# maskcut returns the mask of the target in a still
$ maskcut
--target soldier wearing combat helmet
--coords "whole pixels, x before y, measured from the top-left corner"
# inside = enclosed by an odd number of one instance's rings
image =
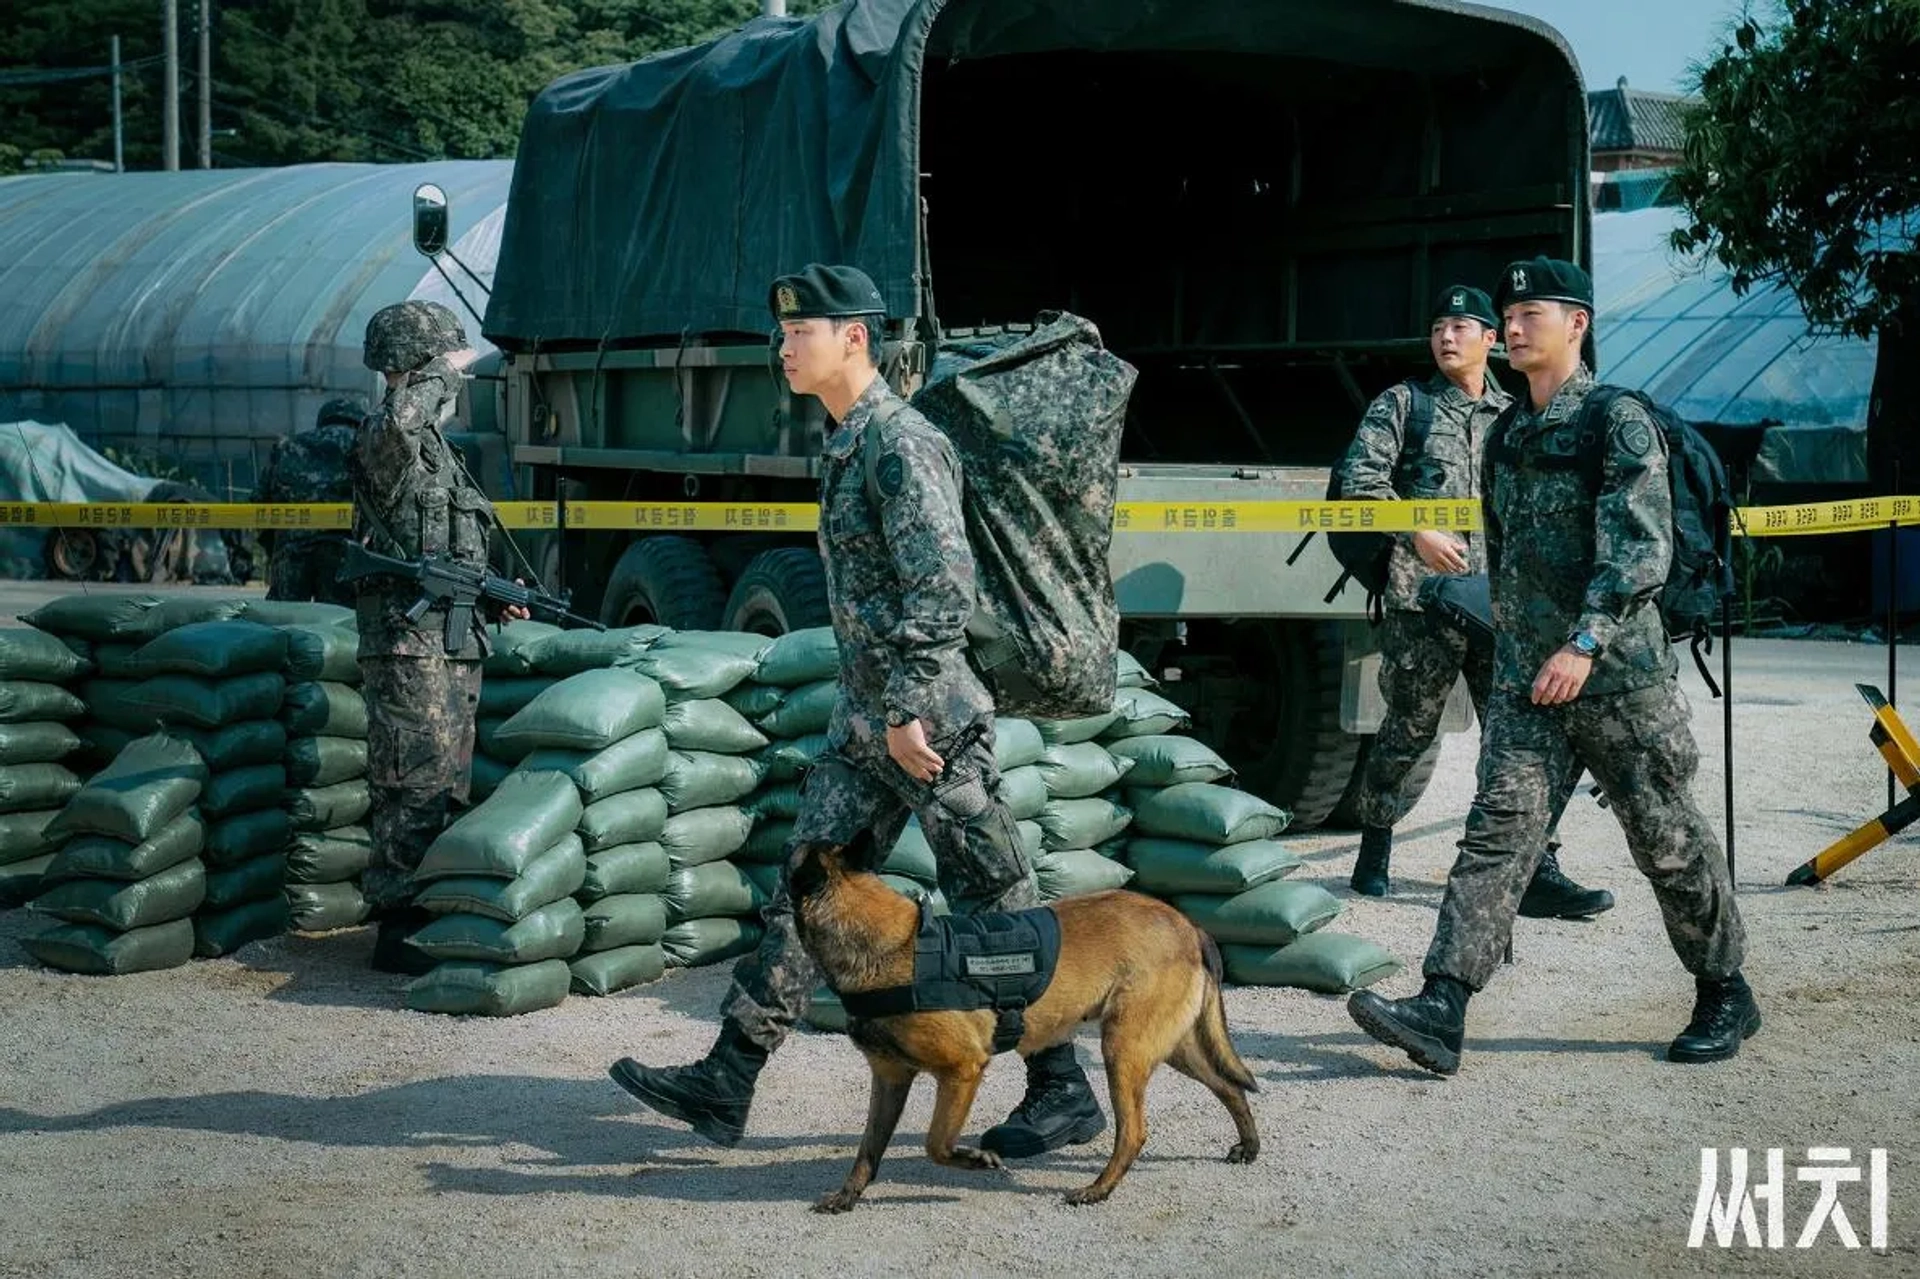
[[[353,497],[348,461],[367,406],[357,397],[336,397],[323,403],[313,428],[277,441],[251,500],[260,504],[349,503]],[[352,587],[337,580],[347,535],[337,531],[275,530],[264,537],[268,554],[268,600],[321,601],[351,606],[355,601]]]

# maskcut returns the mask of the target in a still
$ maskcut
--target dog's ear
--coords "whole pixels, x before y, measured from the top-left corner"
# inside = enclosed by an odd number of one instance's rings
[[[875,842],[872,832],[863,828],[854,838],[837,851],[839,862],[844,869],[856,871],[872,870],[877,860]]]
[[[787,867],[789,890],[794,899],[806,898],[823,887],[827,879],[827,871],[823,857],[833,846],[806,842],[796,844],[790,851]]]

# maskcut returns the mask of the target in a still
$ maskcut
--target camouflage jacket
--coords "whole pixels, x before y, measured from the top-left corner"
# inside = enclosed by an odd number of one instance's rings
[[[1412,398],[1403,384],[1391,387],[1371,402],[1341,465],[1343,493],[1352,498],[1379,500],[1441,498],[1477,499],[1486,435],[1494,420],[1511,404],[1511,397],[1489,374],[1482,397],[1475,400],[1437,371],[1427,385],[1433,401],[1433,418],[1424,448],[1403,458]],[[1384,604],[1393,609],[1419,611],[1418,594],[1421,582],[1434,574],[1414,552],[1411,534],[1396,534],[1390,556]],[[1483,539],[1465,532],[1456,534],[1466,543],[1470,572],[1486,571]]]
[[[352,499],[352,485],[348,462],[356,440],[356,428],[335,422],[281,438],[274,446],[251,499],[259,504],[349,503]],[[346,535],[338,530],[314,531],[287,529],[268,532],[265,539],[270,552],[284,553],[323,540],[343,539]]]
[[[1643,408],[1627,396],[1615,401],[1608,415],[1604,440],[1576,440],[1573,425],[1596,380],[1583,365],[1557,392],[1543,413],[1523,404],[1504,438],[1490,441],[1485,464],[1486,540],[1497,631],[1495,688],[1515,692],[1529,691],[1542,665],[1578,629],[1590,630],[1601,646],[1582,695],[1631,691],[1672,678],[1678,667],[1657,606],[1672,556],[1672,513],[1665,437]],[[1597,495],[1581,468],[1532,469],[1519,465],[1509,452],[1574,456],[1583,448],[1604,450]]]
[[[840,693],[830,730],[832,743],[861,758],[885,757],[886,712],[896,709],[926,721],[929,741],[939,741],[992,714],[993,699],[966,661],[965,629],[975,607],[974,563],[961,516],[959,464],[951,442],[914,409],[902,409],[886,423],[876,470],[879,504],[870,499],[862,445],[875,409],[895,393],[877,376],[826,442],[821,487],[819,544],[826,568],[832,624],[841,654]]]

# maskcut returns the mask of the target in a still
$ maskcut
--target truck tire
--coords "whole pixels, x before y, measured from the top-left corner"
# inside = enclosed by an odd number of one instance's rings
[[[1328,829],[1353,830],[1360,826],[1357,808],[1368,756],[1374,737],[1369,734],[1361,738],[1361,749],[1349,781],[1339,802],[1324,824]],[[1444,736],[1437,738],[1415,764],[1406,784],[1416,803],[1430,783],[1435,772]]]
[[[1360,754],[1361,737],[1342,730],[1340,712],[1345,646],[1341,630],[1336,624],[1300,621],[1248,620],[1225,628],[1229,656],[1244,688],[1256,691],[1237,707],[1224,738],[1211,741],[1240,775],[1240,785],[1291,812],[1290,830],[1309,830],[1324,823],[1342,800]]]
[[[673,535],[657,535],[640,539],[624,550],[609,579],[601,609],[601,621],[610,626],[626,626],[653,622],[674,629],[718,629],[726,598],[721,579],[702,547],[691,539]]]
[[[824,566],[817,553],[804,547],[785,547],[761,552],[752,559],[737,580],[726,606],[724,629],[775,636],[831,623]]]

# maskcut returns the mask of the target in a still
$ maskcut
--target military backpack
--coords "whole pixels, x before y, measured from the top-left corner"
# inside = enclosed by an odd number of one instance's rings
[[[1370,606],[1385,594],[1394,535],[1382,532],[1331,532],[1326,535],[1329,548],[1343,570],[1326,597],[1328,603],[1340,594],[1349,579],[1356,581],[1367,592]],[[1424,380],[1408,379],[1402,383],[1410,397],[1400,453],[1394,468],[1395,492],[1407,498],[1412,464],[1420,458],[1432,429],[1434,400]],[[1331,474],[1326,496],[1330,502],[1347,499],[1344,489],[1344,467],[1336,467]]]

